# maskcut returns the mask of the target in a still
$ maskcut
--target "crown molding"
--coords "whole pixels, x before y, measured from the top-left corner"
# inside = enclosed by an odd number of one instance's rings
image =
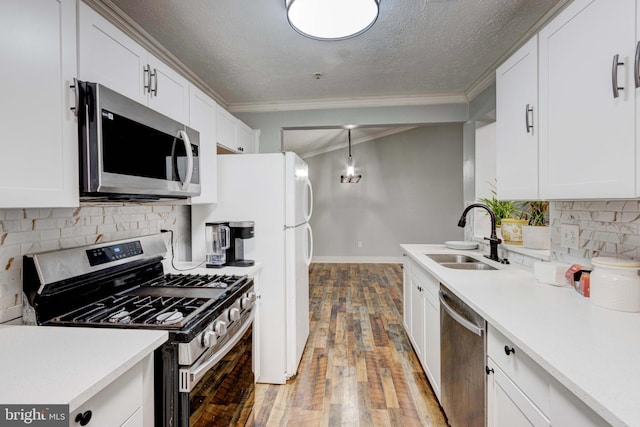
[[[130,17],[110,0],[81,0],[85,3],[148,51],[168,65],[213,99],[219,104],[226,108],[228,103],[225,99],[213,90],[196,74],[191,70]]]
[[[523,45],[539,32],[547,23],[569,4],[573,0],[561,0],[550,9],[508,50],[484,73],[464,92],[469,102],[471,101],[495,81],[495,72],[498,67],[510,57]]]
[[[383,132],[378,133],[374,136],[370,136],[359,138],[352,140],[351,144],[352,146],[378,139],[395,134],[407,131],[416,128],[416,126],[412,126],[406,127],[393,127]],[[348,147],[348,142],[337,144],[317,150],[312,151],[300,156],[303,160],[304,159],[327,153]]]
[[[288,111],[311,110],[379,107],[412,106],[434,105],[447,104],[464,104],[468,103],[467,96],[463,93],[447,94],[418,95],[398,97],[394,96],[384,97],[376,97],[315,100],[271,102],[241,103],[232,103],[228,105],[229,111],[233,113],[247,113]]]

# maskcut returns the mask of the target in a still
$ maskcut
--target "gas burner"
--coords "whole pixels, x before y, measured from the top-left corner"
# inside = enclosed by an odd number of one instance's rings
[[[76,324],[122,326],[169,328],[173,329],[182,327],[201,312],[214,304],[215,300],[208,298],[169,297],[163,296],[137,295],[126,294],[124,295],[113,295],[53,319],[53,323],[62,324]]]
[[[129,312],[125,310],[123,310],[114,314],[107,319],[107,322],[114,323],[127,324],[131,322],[131,317]]]
[[[158,324],[168,325],[178,323],[184,318],[184,314],[178,310],[174,310],[174,311],[162,313],[156,316],[155,321]]]

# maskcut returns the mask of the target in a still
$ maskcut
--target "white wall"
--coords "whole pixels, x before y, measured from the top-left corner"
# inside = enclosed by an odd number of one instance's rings
[[[460,240],[464,231],[456,225],[463,208],[462,185],[462,124],[425,126],[353,146],[352,151],[357,173],[362,173],[363,179],[358,184],[341,184],[338,179],[343,172],[348,150],[338,150],[305,159],[309,166],[310,178],[314,187],[314,211],[311,223],[314,233],[314,261],[344,259],[350,261],[370,261],[396,259],[401,256],[400,243],[441,243],[447,240]]]

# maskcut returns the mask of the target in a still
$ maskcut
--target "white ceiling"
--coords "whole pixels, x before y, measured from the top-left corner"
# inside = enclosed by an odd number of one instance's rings
[[[269,110],[279,105],[378,99],[413,99],[415,104],[431,98],[457,100],[464,103],[483,82],[490,82],[496,65],[536,24],[548,11],[566,0],[381,0],[379,19],[371,29],[358,37],[341,41],[318,41],[303,37],[289,26],[285,12],[285,0],[98,0],[108,4],[115,4],[204,81],[231,111]],[[324,75],[317,80],[313,74],[319,72]]]

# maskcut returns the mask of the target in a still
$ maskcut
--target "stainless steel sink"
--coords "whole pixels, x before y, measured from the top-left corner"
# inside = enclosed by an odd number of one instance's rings
[[[497,270],[496,268],[490,265],[481,262],[475,261],[477,262],[464,262],[460,263],[454,262],[442,262],[440,263],[443,267],[455,269],[466,270]]]
[[[474,258],[464,255],[454,254],[450,254],[426,254],[426,256],[439,263],[469,263],[480,262]]]

